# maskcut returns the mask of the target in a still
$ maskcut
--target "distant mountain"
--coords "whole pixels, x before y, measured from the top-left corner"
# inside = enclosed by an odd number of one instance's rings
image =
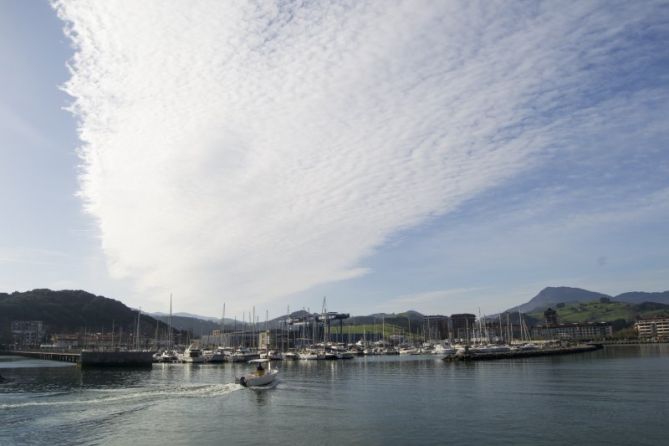
[[[612,297],[605,294],[578,288],[564,287],[547,287],[542,290],[527,303],[511,308],[506,312],[519,312],[528,313],[537,310],[542,310],[550,306],[554,306],[559,303],[571,303],[588,302],[598,300],[603,297],[610,298]]]
[[[177,313],[172,315],[172,326],[177,329],[191,332],[196,337],[203,335],[208,335],[215,330],[220,330],[222,326],[220,318],[210,318],[194,315],[189,315],[189,313]],[[240,330],[244,327],[249,327],[251,323],[229,318],[225,318],[224,327],[226,331],[236,330]],[[281,328],[287,316],[283,315],[267,322],[267,326],[271,329]],[[169,315],[162,313],[152,313],[152,316],[165,323],[169,323]],[[295,319],[302,317],[308,312],[304,311],[292,312],[291,317]],[[256,325],[256,329],[264,329],[265,325],[265,321],[258,321]]]
[[[669,304],[669,291],[659,292],[641,292],[635,291],[633,292],[629,292],[623,293],[614,297],[613,300],[622,302],[633,303],[639,304],[645,302],[652,302],[656,303]]]
[[[178,313],[173,313],[173,317],[178,316],[192,318],[209,321],[214,322],[220,322],[221,318],[206,316],[199,315],[183,312],[176,312]],[[170,315],[168,313],[158,312],[154,313],[149,313],[153,316],[157,316],[161,317]],[[233,321],[233,319],[226,318],[226,321]]]
[[[216,322],[195,317],[173,315],[171,323],[174,328],[178,330],[189,331],[196,337],[203,335],[209,335],[214,330],[219,330],[221,327],[220,320],[215,320]],[[159,313],[155,313],[151,315],[166,324],[169,322],[169,315],[164,315]],[[235,320],[228,320],[226,317],[226,326],[229,330],[233,325]],[[241,326],[240,321],[237,326]]]

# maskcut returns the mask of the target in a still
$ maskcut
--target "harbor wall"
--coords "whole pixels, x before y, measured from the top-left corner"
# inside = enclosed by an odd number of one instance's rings
[[[128,367],[151,367],[153,358],[152,352],[148,351],[92,351],[70,352],[38,351],[21,351],[10,350],[6,351],[0,351],[0,355],[15,355],[40,359],[77,363],[82,366],[117,367],[127,366]]]
[[[81,356],[80,363],[82,367],[91,366],[109,367],[116,366],[142,366],[151,367],[153,353],[149,351],[119,351],[115,352],[95,351],[82,351]]]
[[[493,353],[469,353],[460,354],[460,353],[442,358],[446,361],[473,361],[490,360],[509,359],[559,355],[563,355],[588,352],[598,350],[602,348],[602,344],[589,344],[587,345],[580,345],[567,347],[551,348],[542,348],[534,350],[517,350],[505,352]]]
[[[0,355],[14,355],[39,359],[45,360],[60,361],[67,362],[78,363],[80,358],[80,353],[45,351],[15,351],[9,350],[7,351],[0,351]]]

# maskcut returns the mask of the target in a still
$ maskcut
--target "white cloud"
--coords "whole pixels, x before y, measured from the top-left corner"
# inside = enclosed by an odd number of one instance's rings
[[[193,299],[192,312],[215,311],[224,299],[239,310],[323,283],[364,275],[364,260],[391,235],[454,209],[467,199],[541,162],[562,141],[572,113],[588,108],[590,117],[604,118],[605,111],[593,105],[593,89],[614,63],[610,51],[632,57],[624,28],[650,16],[644,7],[619,5],[615,12],[581,1],[570,5],[476,2],[311,3],[299,6],[272,3],[128,1],[90,2],[64,0],[55,4],[77,48],[66,90],[75,98],[72,109],[79,119],[83,162],[80,190],[87,209],[99,222],[101,240],[113,276],[133,278],[145,300],[171,292]]]

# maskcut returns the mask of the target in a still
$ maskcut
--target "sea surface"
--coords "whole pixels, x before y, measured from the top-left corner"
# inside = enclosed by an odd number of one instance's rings
[[[0,357],[0,374],[8,381],[0,385],[0,445],[217,445],[221,444],[240,445],[430,444],[449,445],[489,444],[530,445],[669,445],[669,345],[613,346],[596,352],[564,356],[470,363],[446,363],[436,356],[382,356],[340,361],[277,362],[281,379],[272,389],[248,390],[234,383],[234,378],[250,369],[248,365],[228,364],[213,365],[155,364],[150,370],[80,369],[70,364],[13,357]]]

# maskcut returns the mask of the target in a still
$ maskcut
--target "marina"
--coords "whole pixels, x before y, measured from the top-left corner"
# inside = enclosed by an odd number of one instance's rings
[[[0,210],[0,446],[328,445],[511,445],[669,445],[669,225],[669,87],[669,2],[545,1],[226,1],[169,2],[52,0],[36,1],[0,0],[3,69],[0,100]]]
[[[152,369],[78,368],[66,363],[43,362],[37,359],[0,357],[0,374],[8,380],[0,386],[0,416],[4,427],[0,432],[0,444],[39,444],[47,435],[51,444],[128,444],[141,437],[143,445],[161,445],[169,438],[171,444],[217,444],[223,441],[246,446],[270,441],[277,445],[302,444],[315,441],[324,444],[445,444],[508,444],[552,445],[556,444],[663,445],[666,433],[662,427],[667,415],[664,402],[669,398],[669,382],[665,372],[669,366],[669,344],[609,347],[576,355],[517,358],[503,361],[444,362],[436,355],[378,355],[358,357],[352,361],[285,361],[276,365],[280,370],[279,380],[268,389],[246,389],[234,380],[254,367],[245,363],[206,364],[154,364]],[[16,368],[28,361],[32,368]],[[651,411],[644,409],[650,404],[658,409]]]

